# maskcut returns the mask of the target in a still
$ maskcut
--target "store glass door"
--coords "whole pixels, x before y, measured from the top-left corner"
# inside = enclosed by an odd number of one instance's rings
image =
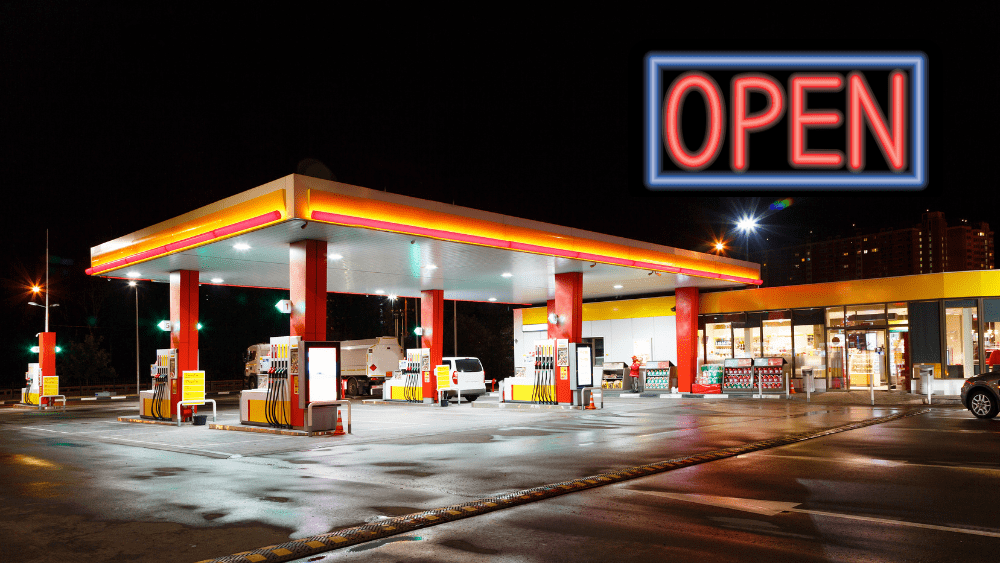
[[[846,330],[847,348],[847,367],[849,388],[867,388],[873,383],[875,388],[887,389],[886,336],[884,329],[869,329],[865,330]]]

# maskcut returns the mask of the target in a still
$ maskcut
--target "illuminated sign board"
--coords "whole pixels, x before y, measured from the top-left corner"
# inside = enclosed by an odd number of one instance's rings
[[[644,183],[649,190],[757,190],[768,187],[831,190],[921,190],[928,182],[927,143],[927,57],[922,53],[864,54],[821,53],[803,54],[648,53],[644,64]]]
[[[315,347],[309,347],[307,351],[308,389],[308,398],[309,402],[318,401],[331,401],[338,400],[337,369],[337,348]]]

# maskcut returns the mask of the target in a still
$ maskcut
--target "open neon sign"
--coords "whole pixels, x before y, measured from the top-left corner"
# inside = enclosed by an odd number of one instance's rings
[[[868,188],[919,190],[927,185],[926,56],[918,53],[887,55],[729,55],[651,54],[646,57],[645,182],[650,189],[725,189],[781,187],[861,189]],[[780,170],[754,170],[750,156],[755,135],[776,126],[784,118],[787,122],[787,164]],[[691,150],[681,125],[685,100],[698,95],[704,102],[706,123],[700,148]],[[843,127],[845,151],[810,145],[808,131]],[[843,93],[845,111],[810,106],[808,93]],[[884,105],[878,103],[865,73],[874,71],[889,72]],[[865,169],[866,140],[869,130],[883,158],[882,170]],[[722,71],[736,71],[724,92],[712,75]],[[753,93],[766,99],[766,109],[751,113],[749,99]],[[723,152],[727,135],[728,171],[713,165]],[[790,73],[785,84],[760,70]],[[664,71],[681,71],[671,81],[664,80]]]

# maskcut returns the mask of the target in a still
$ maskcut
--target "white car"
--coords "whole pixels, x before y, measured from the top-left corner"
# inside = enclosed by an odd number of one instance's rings
[[[451,383],[447,397],[456,398],[460,391],[461,397],[471,402],[475,401],[479,396],[486,394],[485,375],[482,365],[478,358],[472,357],[443,357],[441,365],[448,365],[451,371]]]

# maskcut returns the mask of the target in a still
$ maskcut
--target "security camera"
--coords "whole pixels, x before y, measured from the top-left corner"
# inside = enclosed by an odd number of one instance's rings
[[[676,307],[671,307],[671,312],[676,312]]]
[[[302,225],[301,225],[300,229],[304,229],[303,230],[307,227],[308,223],[307,221],[303,221]]]

